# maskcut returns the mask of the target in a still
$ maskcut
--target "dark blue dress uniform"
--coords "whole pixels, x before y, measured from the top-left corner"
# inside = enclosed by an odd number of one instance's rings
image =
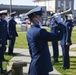
[[[6,49],[7,36],[7,22],[4,20],[0,19],[0,44],[2,44],[2,47],[0,49],[0,66],[1,72],[3,70],[2,67],[2,61],[4,58],[4,53]]]
[[[2,44],[2,47],[0,47],[0,70],[1,72],[3,68],[2,67],[3,54],[4,54],[3,47],[3,28],[2,23],[0,18],[0,44]]]
[[[29,69],[29,74],[32,75],[48,75],[49,72],[53,70],[51,61],[50,54],[48,46],[48,41],[61,40],[63,36],[63,27],[64,29],[63,25],[58,25],[58,29],[59,28],[57,33],[54,34],[54,33],[47,32],[46,30],[41,28],[40,25],[41,27],[42,17],[42,8],[41,7],[37,7],[29,11],[26,15],[28,15],[28,16],[33,23],[31,26],[31,27],[27,33],[27,35],[26,35],[28,43],[30,55],[31,57],[31,61]]]
[[[6,45],[7,37],[7,23],[4,19],[7,14],[7,10],[3,10],[1,11],[0,12],[0,74],[3,74],[4,72],[3,68],[2,67],[2,62],[4,59],[4,53],[6,49]]]
[[[58,62],[59,51],[58,46],[58,40],[56,41],[52,41],[53,53],[54,62]],[[51,33],[55,33],[59,30],[57,30],[57,26],[55,25],[57,25],[55,20],[53,19],[52,18],[51,25]]]
[[[11,54],[9,55],[13,54],[13,50],[16,38],[16,36],[18,36],[17,32],[16,31],[16,24],[17,24],[14,19],[11,19],[9,22],[9,28],[8,26],[9,30],[9,40],[10,38],[9,43],[8,54]],[[10,37],[11,36],[13,37]]]
[[[3,33],[2,31],[3,35],[3,49],[5,53],[6,50],[7,38],[8,33],[7,32],[7,22],[6,21],[1,19],[1,20],[3,27]],[[4,53],[3,56],[3,60],[5,60],[4,57]]]
[[[2,21],[3,29],[3,41],[5,46],[4,47],[4,52],[6,50],[7,38],[8,33],[7,30],[7,22],[4,20],[0,20]]]
[[[50,54],[48,46],[48,41],[61,40],[62,38],[63,32],[60,30],[61,31],[55,34],[47,32],[45,29],[41,29],[39,25],[31,25],[31,27],[29,31],[27,33],[27,39],[29,47],[29,50],[31,57],[30,71],[30,75],[45,75],[46,74],[47,75],[47,73],[53,70],[51,61]],[[59,26],[60,28],[64,28],[61,26],[63,25]]]
[[[71,43],[72,45],[71,38],[72,29],[73,27],[72,20],[66,20],[65,27],[66,25],[66,32],[65,37],[66,35],[65,43],[68,43],[68,45],[65,44],[65,48],[63,52],[63,67],[67,69],[68,68],[70,68],[70,63],[69,50]]]
[[[67,64],[63,61],[65,61],[66,55],[64,54],[66,54],[65,50],[66,46],[66,40],[65,42],[66,38],[66,26],[64,31],[62,40],[60,42],[61,48],[62,46],[62,50],[63,62],[63,69],[65,69],[66,65],[65,67],[64,63]],[[65,26],[65,25],[64,24],[64,26]]]

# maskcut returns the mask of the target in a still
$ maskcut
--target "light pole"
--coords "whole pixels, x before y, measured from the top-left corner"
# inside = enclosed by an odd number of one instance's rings
[[[12,11],[12,0],[10,0],[10,15]]]

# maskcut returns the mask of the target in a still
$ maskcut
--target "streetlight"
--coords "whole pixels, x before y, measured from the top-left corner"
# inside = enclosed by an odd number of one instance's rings
[[[10,0],[10,15],[12,11],[12,0]]]

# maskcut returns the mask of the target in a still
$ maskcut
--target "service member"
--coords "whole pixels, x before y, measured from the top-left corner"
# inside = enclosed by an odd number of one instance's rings
[[[16,36],[18,36],[16,29],[16,24],[17,24],[15,20],[14,19],[14,18],[16,14],[16,12],[13,12],[9,15],[11,15],[11,18],[9,22],[9,28],[8,26],[9,30],[8,32],[9,36],[9,40],[10,38],[9,43],[8,54],[11,55],[13,55],[13,51],[16,38]]]
[[[59,51],[58,44],[58,40],[56,41],[52,41],[53,54],[53,56],[54,62],[53,60],[54,63],[58,62]],[[58,31],[57,24],[56,20],[54,19],[51,20],[51,26],[50,24],[51,29],[51,33],[56,33]]]
[[[6,47],[7,34],[7,22],[5,21],[5,17],[7,14],[7,10],[4,10],[0,11],[0,71],[3,75],[4,71],[2,67],[2,62],[4,58],[4,54]]]
[[[64,25],[65,25],[66,29],[65,37],[64,41],[65,45],[64,43],[63,54],[63,67],[64,71],[65,69],[69,69],[70,67],[70,63],[69,50],[71,43],[72,45],[71,37],[73,25],[72,20],[72,18],[67,16],[66,14],[66,21]]]
[[[27,16],[31,19],[30,20],[32,23],[31,27],[27,33],[27,38],[29,49],[30,54],[31,58],[31,61],[29,69],[29,74],[32,75],[49,75],[49,72],[53,70],[52,65],[50,58],[50,54],[48,46],[48,41],[61,40],[63,35],[62,28],[65,28],[61,25],[58,26],[60,30],[61,31],[55,34],[48,32],[44,29],[41,28],[42,22],[43,21],[42,14],[42,8],[41,7],[37,7],[29,11],[26,15],[29,15]]]
[[[64,27],[62,40],[60,40],[60,44],[62,49],[63,61],[64,64],[64,60],[65,51],[65,47],[66,43],[65,45],[66,33],[66,27],[63,23],[63,22],[62,18],[60,14],[59,15],[57,14],[53,15],[55,16],[55,21],[56,19],[57,24],[63,25]],[[65,69],[63,64],[63,67],[61,68]]]

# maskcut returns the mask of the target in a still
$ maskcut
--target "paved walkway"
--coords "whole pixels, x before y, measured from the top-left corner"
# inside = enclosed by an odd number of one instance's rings
[[[30,60],[30,57],[28,49],[22,49],[18,48],[20,49],[16,48],[14,49],[14,53],[20,53],[18,55],[14,57],[10,60],[11,62],[14,61],[20,61],[21,62],[22,61],[27,63],[27,66],[25,67],[23,67],[23,75],[27,75],[30,62],[31,58]],[[54,70],[53,71],[48,74],[50,75],[61,75],[54,67]],[[76,56],[76,52],[70,52],[70,56]],[[62,51],[60,45],[59,48],[59,55],[62,55]],[[51,46],[49,47],[51,54],[52,57],[52,47]],[[76,47],[76,44],[75,44],[71,46],[71,48],[74,47]],[[7,70],[10,70],[11,67],[9,66],[8,65]]]

